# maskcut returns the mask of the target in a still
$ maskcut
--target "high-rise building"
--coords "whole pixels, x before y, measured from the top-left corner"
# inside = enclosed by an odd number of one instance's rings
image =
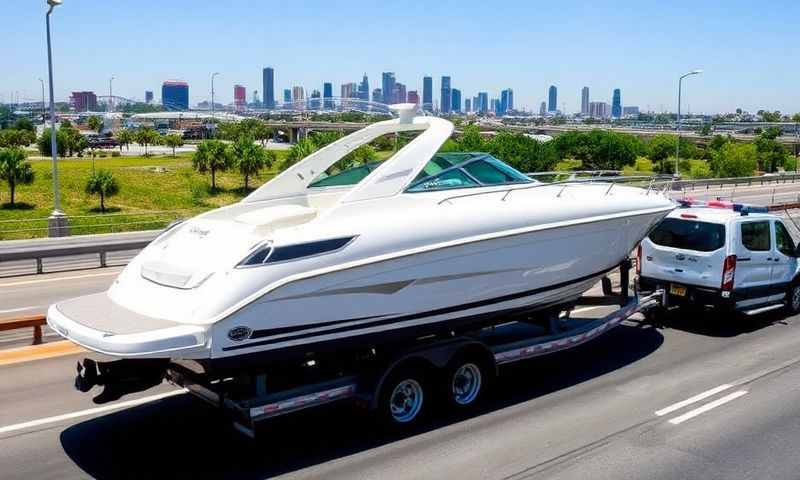
[[[145,91],[145,103],[150,104],[153,102],[154,96],[152,91]]]
[[[583,86],[581,94],[581,115],[589,115],[589,105],[590,101],[589,92],[589,86]]]
[[[390,97],[390,102],[394,104],[397,103],[405,103],[407,95],[406,92],[406,86],[399,82],[395,82],[393,91]]]
[[[357,98],[357,90],[358,86],[353,82],[348,83],[343,83],[340,88],[340,97],[344,99],[349,98]]]
[[[408,103],[412,103],[418,106],[420,101],[418,93],[416,90],[410,90],[412,91],[408,91],[407,97],[407,101]]]
[[[618,119],[622,117],[622,109],[621,94],[621,90],[618,88],[613,90],[613,94],[611,114],[612,117]]]
[[[292,101],[292,93],[291,89],[284,89],[283,92],[283,100],[284,104],[290,104]],[[289,105],[284,106],[288,108]]]
[[[246,88],[243,86],[238,84],[234,86],[234,105],[237,112],[243,110],[246,105]]]
[[[472,105],[472,101],[470,98],[466,98],[464,102],[465,102],[464,112],[466,113],[470,113],[472,111],[471,107]]]
[[[638,106],[626,106],[624,107],[623,108],[623,116],[638,116],[640,112],[640,110]]]
[[[395,85],[396,81],[394,72],[382,72],[382,92],[383,98],[381,102],[388,105],[393,103],[393,97],[395,90]]]
[[[345,99],[358,98],[358,85],[353,82],[349,83],[345,83],[341,85],[340,89],[341,105],[342,109],[346,110],[352,107],[353,103]]]
[[[177,111],[188,110],[189,106],[189,84],[183,81],[169,80],[162,83],[162,105],[165,110],[172,111]]]
[[[310,97],[309,104],[309,108],[313,110],[319,110],[321,106],[321,94],[319,90],[315,89],[311,92]]]
[[[610,105],[605,102],[590,102],[589,107],[589,116],[593,118],[604,119],[609,118],[610,114]]]
[[[487,113],[489,108],[488,96],[488,92],[479,92],[477,98],[477,104],[474,109],[479,113]]]
[[[557,112],[557,89],[555,85],[550,85],[548,93],[548,112],[553,113]]]
[[[432,77],[428,76],[423,76],[423,88],[422,107],[423,111],[432,112],[433,110],[433,106],[432,87],[433,89]]]
[[[76,112],[97,111],[97,98],[95,93],[90,91],[81,91],[79,92],[72,92],[71,99],[71,103]]]
[[[252,101],[253,105],[257,107],[260,106],[260,99],[258,90],[254,90],[252,94]]]
[[[363,74],[362,80],[358,87],[358,98],[364,101],[369,101],[369,84],[368,77],[366,73]]]
[[[372,102],[377,103],[382,103],[383,101],[383,95],[382,90],[383,89],[377,88],[372,91]]]
[[[451,91],[451,111],[457,113],[461,113],[461,90],[453,88]]]
[[[264,107],[268,109],[275,109],[274,84],[274,71],[272,67],[267,67],[262,70],[263,82],[263,88],[262,93],[264,101]]]
[[[509,88],[502,91],[501,94],[499,112],[500,115],[505,115],[509,111],[514,109],[513,100],[513,90]]]
[[[492,98],[490,102],[491,107],[491,111],[495,113],[495,115],[500,115],[500,100],[495,98]]]
[[[334,102],[332,98],[333,97],[332,92],[332,82],[325,82],[323,85],[323,108],[326,110],[332,110],[334,107]]]
[[[304,88],[301,86],[293,86],[292,89],[292,101],[297,102],[301,101],[305,99],[305,95]]]
[[[540,105],[539,114],[540,116],[544,117],[546,114],[547,105],[545,101],[542,101]]]
[[[452,105],[451,88],[451,76],[441,76],[441,86],[440,109],[441,113],[449,113],[451,109]]]

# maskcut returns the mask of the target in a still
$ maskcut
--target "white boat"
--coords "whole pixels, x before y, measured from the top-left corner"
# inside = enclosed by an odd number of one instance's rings
[[[124,269],[108,291],[57,303],[48,309],[48,324],[63,336],[88,349],[117,358],[194,359],[208,366],[243,365],[244,361],[351,346],[366,347],[448,331],[459,332],[506,320],[516,314],[566,307],[622,261],[675,204],[657,191],[613,184],[572,182],[551,184],[536,182],[486,153],[437,154],[454,129],[452,123],[436,117],[415,116],[410,106],[398,106],[399,118],[376,123],[324,147],[288,169],[238,203],[200,215],[166,230]],[[381,136],[401,132],[420,132],[414,139],[383,163],[363,165],[327,177],[324,173],[347,153]]]

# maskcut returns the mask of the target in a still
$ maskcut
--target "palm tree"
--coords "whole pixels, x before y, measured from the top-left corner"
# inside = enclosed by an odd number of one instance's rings
[[[270,166],[274,157],[274,153],[270,152],[255,144],[253,140],[246,137],[242,137],[234,144],[233,151],[238,166],[239,172],[244,176],[244,186],[245,190],[249,190],[249,179],[251,175],[256,175],[263,169]]]
[[[182,147],[184,144],[183,138],[179,135],[173,134],[171,135],[167,135],[163,137],[163,144],[168,147],[172,149],[172,155],[173,159],[176,155],[175,152],[176,148]]]
[[[212,189],[216,190],[216,172],[226,170],[233,164],[233,159],[230,147],[226,144],[217,140],[208,140],[200,143],[192,158],[193,167],[201,173],[210,172],[211,176]]]
[[[30,163],[25,160],[26,154],[24,150],[18,147],[0,149],[0,179],[7,181],[10,189],[10,203],[13,207],[15,200],[15,189],[18,184],[32,184],[34,177],[34,173]]]
[[[156,131],[151,128],[145,127],[137,131],[135,135],[136,142],[144,146],[145,150],[145,156],[148,156],[148,151],[147,149],[148,145],[154,145],[158,143],[161,136]]]
[[[87,180],[85,191],[89,194],[100,194],[100,202],[101,212],[105,214],[105,206],[104,202],[106,197],[110,197],[118,193],[119,187],[112,173],[108,170],[101,169],[93,172]]]
[[[123,144],[129,151],[129,145],[135,141],[135,137],[134,133],[129,129],[122,129],[116,132],[115,136],[119,144],[120,151],[122,151]]]
[[[99,116],[93,115],[88,118],[87,123],[88,127],[92,130],[100,132],[101,131],[103,126],[103,122]]]

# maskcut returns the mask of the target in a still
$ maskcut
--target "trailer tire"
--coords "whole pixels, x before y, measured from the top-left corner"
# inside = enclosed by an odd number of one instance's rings
[[[378,405],[378,414],[382,422],[389,428],[407,428],[418,423],[427,410],[426,404],[428,389],[428,377],[426,369],[420,367],[414,368],[410,366],[401,366],[390,373],[382,384]]]
[[[455,357],[448,365],[442,386],[445,400],[449,408],[459,411],[464,411],[475,407],[484,398],[494,376],[490,365],[483,359],[476,355],[461,354]]]

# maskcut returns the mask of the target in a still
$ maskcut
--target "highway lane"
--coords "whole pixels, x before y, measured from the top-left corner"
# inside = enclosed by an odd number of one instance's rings
[[[45,313],[50,304],[66,299],[106,290],[123,267],[94,268],[89,270],[69,271],[49,274],[6,277],[0,277],[0,319],[17,317]],[[32,340],[32,333],[30,329],[0,332],[0,349],[17,347],[30,344]],[[50,341],[61,338],[46,326],[43,331],[43,341]]]
[[[671,317],[663,327],[631,322],[578,349],[505,368],[492,397],[477,413],[459,417],[443,411],[411,434],[395,435],[379,430],[368,415],[343,404],[283,417],[265,425],[259,440],[252,441],[233,431],[210,407],[184,394],[121,410],[83,416],[5,432],[4,427],[94,407],[88,397],[70,390],[76,356],[0,367],[0,446],[0,469],[3,478],[264,478],[284,473],[289,478],[626,478],[795,478],[799,459],[792,453],[800,426],[796,420],[800,354],[800,319],[774,315],[752,320],[710,320],[708,315],[684,314]],[[744,389],[745,394],[674,426],[671,420]],[[654,412],[712,390],[712,395],[660,416]],[[169,390],[166,385],[140,396]]]

